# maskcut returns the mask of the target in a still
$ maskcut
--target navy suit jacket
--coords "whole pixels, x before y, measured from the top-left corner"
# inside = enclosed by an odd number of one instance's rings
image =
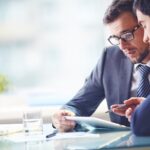
[[[113,46],[105,49],[103,54],[102,56],[88,78],[86,80],[83,86],[73,98],[73,99],[66,104],[63,108],[71,109],[73,111],[79,116],[89,116],[93,113],[104,98],[106,98],[108,107],[109,109],[112,104],[121,103],[130,97],[131,81],[132,77],[133,65],[131,62],[122,52],[117,46]],[[113,113],[110,113],[110,117],[111,121],[128,126],[129,126],[129,124],[128,120],[124,117],[119,116]]]
[[[131,128],[134,134],[140,136],[150,136],[150,118],[149,120],[150,114],[150,94],[136,109],[133,114],[131,118]]]

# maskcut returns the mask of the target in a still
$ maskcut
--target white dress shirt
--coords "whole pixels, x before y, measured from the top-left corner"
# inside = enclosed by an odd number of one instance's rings
[[[130,90],[131,94],[131,97],[136,97],[137,95],[137,88],[140,81],[140,74],[138,70],[137,69],[138,66],[141,65],[141,63],[137,63],[139,64],[135,64],[133,70],[133,74],[131,88],[131,92]],[[150,67],[150,62],[149,60],[147,64],[142,64],[143,65],[148,65],[146,66]],[[150,72],[148,76],[149,81],[150,83]]]

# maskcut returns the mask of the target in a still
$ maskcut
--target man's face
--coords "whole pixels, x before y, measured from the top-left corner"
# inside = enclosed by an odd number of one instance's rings
[[[119,39],[119,45],[118,45],[123,52],[133,63],[138,63],[141,58],[142,56],[143,58],[143,54],[148,48],[148,44],[144,43],[143,40],[143,28],[140,27],[133,32],[133,36],[134,36],[132,40],[128,41],[122,40],[124,39]],[[129,31],[129,32],[133,30],[138,24],[138,23],[134,16],[129,12],[126,12],[121,15],[113,22],[107,25],[107,26],[111,33],[111,35],[119,37],[123,34]],[[145,57],[144,61],[145,63],[145,59],[147,61]]]
[[[139,24],[141,24],[144,30],[144,35],[143,40],[146,44],[148,42],[150,45],[150,16],[146,15],[145,16],[142,12],[141,14],[141,11],[139,11],[138,8],[136,12]]]

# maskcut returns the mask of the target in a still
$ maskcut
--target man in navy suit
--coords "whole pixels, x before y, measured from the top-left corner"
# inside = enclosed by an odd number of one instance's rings
[[[110,43],[115,46],[105,48],[102,56],[88,78],[86,80],[83,86],[73,98],[59,110],[53,114],[52,119],[53,126],[62,132],[68,131],[73,129],[76,125],[74,121],[69,121],[64,118],[64,116],[91,116],[105,97],[107,99],[108,110],[112,104],[122,104],[124,100],[134,96],[136,96],[137,82],[138,82],[136,66],[137,63],[145,62],[147,57],[148,44],[145,44],[142,39],[143,39],[143,29],[138,24],[137,19],[132,10],[133,2],[132,0],[123,0],[125,1],[114,0],[107,10],[104,17],[104,23],[111,33],[108,39]],[[130,124],[128,120],[125,116],[120,116],[114,113],[110,112],[110,118],[112,122],[118,123],[124,125],[129,126]]]
[[[131,119],[131,125],[133,133],[137,134],[135,135],[150,136],[150,120],[148,119],[150,114],[150,94],[143,102],[139,107],[137,107],[133,114],[132,118]],[[144,34],[143,41],[150,44],[150,4],[149,0],[144,0],[142,1],[138,0],[134,0],[134,9],[136,13],[138,20],[138,21],[144,29]],[[150,74],[149,76],[149,83],[150,81]],[[150,61],[149,59],[149,63],[150,65]]]
[[[150,136],[150,123],[149,119],[150,111],[150,95],[141,103],[140,103],[133,113],[131,118],[130,117],[131,121],[131,127],[132,131],[135,135],[142,136]]]

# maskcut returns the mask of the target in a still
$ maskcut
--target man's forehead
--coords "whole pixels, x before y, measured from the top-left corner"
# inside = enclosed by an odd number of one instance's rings
[[[120,17],[113,22],[107,25],[108,31],[109,29],[110,34],[117,35],[119,35],[128,31],[132,29],[138,24],[137,19],[136,20],[133,16],[129,16],[127,21],[126,15],[125,17],[123,16],[124,17]]]

